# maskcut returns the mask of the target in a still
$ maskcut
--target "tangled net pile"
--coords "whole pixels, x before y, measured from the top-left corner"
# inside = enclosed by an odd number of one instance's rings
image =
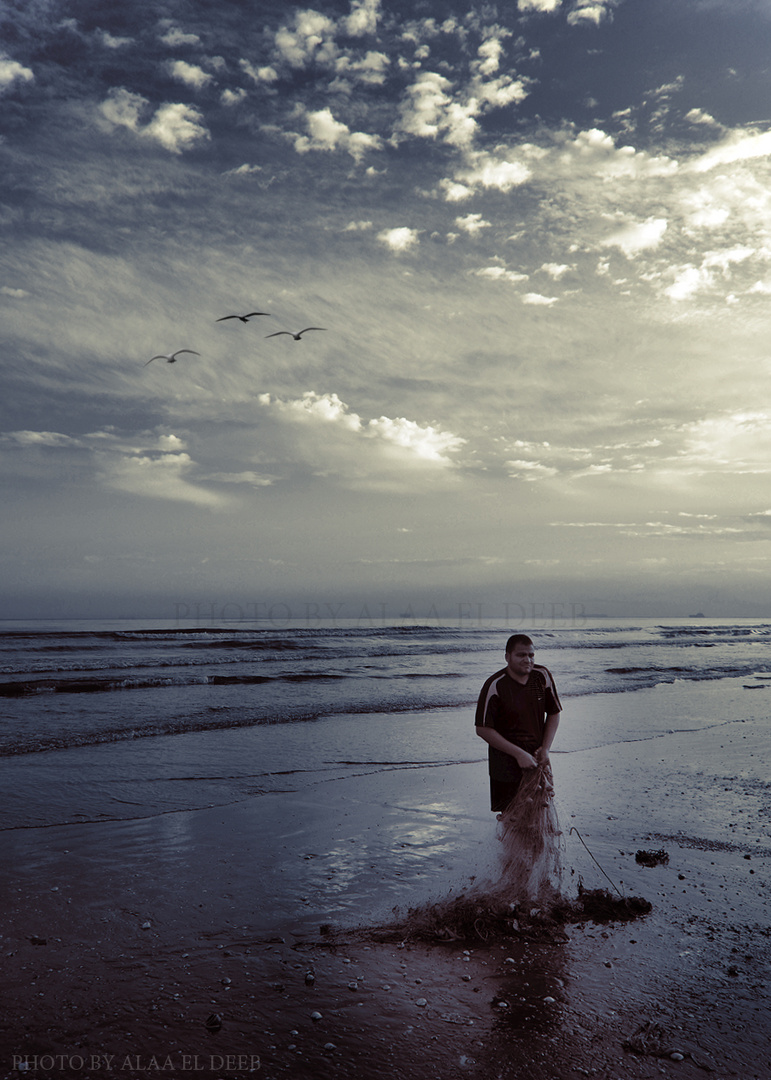
[[[517,794],[499,820],[498,837],[502,845],[501,856],[501,876],[493,891],[507,898],[509,902],[536,902],[559,896],[562,879],[562,836],[553,797],[554,792],[551,768],[548,764],[525,772]]]
[[[562,858],[564,842],[554,802],[551,766],[545,765],[526,772],[514,800],[499,818],[500,876],[496,882],[473,887],[456,897],[410,909],[405,919],[381,931],[381,938],[457,941],[478,940],[486,941],[513,936],[555,937],[565,924],[591,921],[599,923],[632,920],[651,911],[651,904],[643,898],[614,896],[603,889],[587,890],[579,883],[577,898],[567,898],[562,892]]]

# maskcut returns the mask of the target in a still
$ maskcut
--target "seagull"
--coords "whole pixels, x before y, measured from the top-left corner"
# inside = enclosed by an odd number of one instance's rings
[[[266,336],[268,338],[285,334],[293,337],[293,339],[297,341],[301,340],[301,335],[312,330],[324,330],[327,328],[313,327],[308,327],[296,333],[284,330],[285,331],[279,331]]]
[[[245,315],[239,315],[237,314],[225,316],[218,319],[215,321],[224,321],[230,319],[238,319],[246,324],[250,318],[256,316],[269,316],[270,313],[261,312],[255,311],[257,312],[252,312]]]
[[[187,353],[199,356],[201,355],[193,350],[185,349],[181,349],[171,354],[158,354],[146,362],[144,366],[146,366],[155,359],[165,359],[169,364],[174,363],[179,355],[183,353]]]

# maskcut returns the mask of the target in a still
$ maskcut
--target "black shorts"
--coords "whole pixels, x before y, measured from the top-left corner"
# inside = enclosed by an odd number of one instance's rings
[[[515,780],[500,781],[490,778],[490,786],[491,810],[499,813],[505,811],[517,792],[521,783],[522,776],[521,773],[519,778]]]

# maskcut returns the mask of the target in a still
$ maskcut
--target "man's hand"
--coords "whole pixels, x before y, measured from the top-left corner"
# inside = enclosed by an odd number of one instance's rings
[[[538,764],[537,758],[521,748],[517,747],[514,756],[520,768],[524,770],[529,769],[536,768]]]
[[[550,758],[548,749],[547,749],[542,746],[535,751],[534,756],[536,763],[544,766],[550,764]]]

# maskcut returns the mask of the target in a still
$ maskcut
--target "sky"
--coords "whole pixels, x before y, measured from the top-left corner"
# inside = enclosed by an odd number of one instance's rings
[[[307,5],[237,0],[4,0],[0,5],[0,498],[0,612],[4,618],[301,618],[455,615],[466,622],[501,616],[516,624],[585,613],[632,617],[764,617],[771,601],[771,404],[769,350],[771,283],[771,6],[768,0],[523,0],[471,5],[448,0],[323,0]]]

